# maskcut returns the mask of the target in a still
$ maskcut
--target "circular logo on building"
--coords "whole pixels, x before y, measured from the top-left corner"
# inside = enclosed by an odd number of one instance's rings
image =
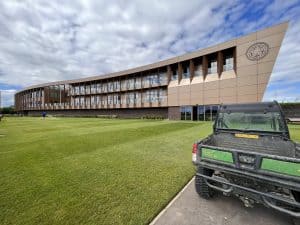
[[[268,53],[269,49],[269,45],[267,43],[263,42],[258,42],[250,46],[247,50],[246,55],[249,60],[256,61],[261,59],[265,57]]]

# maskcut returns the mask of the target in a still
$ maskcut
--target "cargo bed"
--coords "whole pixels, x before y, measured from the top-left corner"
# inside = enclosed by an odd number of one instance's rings
[[[275,155],[287,157],[296,157],[295,153],[296,151],[296,147],[294,143],[288,139],[283,138],[279,136],[261,135],[256,138],[246,138],[236,137],[234,133],[228,133],[222,132],[224,133],[213,134],[203,141],[202,145],[207,145],[213,147],[219,147],[229,149],[242,150],[251,152],[255,153],[259,153]]]

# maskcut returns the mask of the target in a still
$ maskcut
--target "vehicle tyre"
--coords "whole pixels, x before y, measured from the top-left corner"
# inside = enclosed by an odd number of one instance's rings
[[[203,199],[208,199],[212,198],[214,194],[214,190],[207,185],[204,178],[200,176],[196,175],[195,181],[195,185],[196,191],[200,197],[205,198]],[[204,168],[200,166],[199,166],[197,170],[197,174],[198,173],[208,176],[212,176],[213,172],[212,170]]]

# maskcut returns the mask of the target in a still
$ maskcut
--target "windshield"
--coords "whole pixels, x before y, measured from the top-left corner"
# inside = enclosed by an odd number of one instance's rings
[[[284,132],[285,130],[283,122],[281,119],[281,117],[280,113],[276,112],[258,113],[253,112],[249,113],[237,112],[232,112],[230,113],[219,113],[218,119],[216,123],[216,128],[220,129],[224,129],[247,130],[261,131],[274,132]]]

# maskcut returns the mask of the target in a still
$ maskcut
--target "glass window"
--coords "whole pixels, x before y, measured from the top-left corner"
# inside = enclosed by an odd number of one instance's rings
[[[113,92],[114,90],[114,83],[113,82],[109,82],[108,85],[108,92]]]
[[[141,79],[139,78],[135,78],[135,87],[136,89],[141,88]]]
[[[192,107],[186,107],[186,120],[191,120],[192,118]]]
[[[130,87],[131,89],[135,89],[136,79],[134,78],[133,77],[130,81]]]
[[[130,104],[130,98],[129,94],[126,94],[126,104]]]
[[[90,92],[90,85],[86,85],[85,88],[85,93],[89,94]]]
[[[198,64],[200,65],[196,65],[195,68],[194,76],[197,77],[199,77],[203,75],[202,66],[202,64]]]
[[[128,93],[126,97],[126,103],[128,104],[132,104],[136,103],[136,94],[133,92],[129,93]]]
[[[101,101],[100,102],[101,98],[100,96],[96,96],[96,104],[99,105],[100,105]]]
[[[164,89],[160,89],[158,95],[158,101],[161,102],[165,101],[167,97],[167,91]]]
[[[123,90],[127,90],[127,80],[122,80],[121,83],[121,89]]]
[[[185,120],[185,107],[181,107],[180,110],[181,116],[181,120]]]
[[[78,95],[80,91],[79,88],[79,86],[75,86],[74,88],[76,96],[77,95]]]
[[[113,105],[113,96],[112,95],[108,95],[108,99],[107,102],[108,100],[108,105]]]
[[[223,65],[223,71],[233,70],[234,60],[233,61],[233,56],[231,55],[225,55]]]
[[[90,92],[90,85],[85,85],[85,93],[89,94]]]
[[[85,97],[85,105],[88,106],[90,105],[90,97]]]
[[[106,105],[107,103],[107,96],[103,96],[102,95],[101,100],[102,105]]]
[[[148,81],[147,76],[143,76],[145,77],[142,77],[142,83],[143,87],[147,87],[149,84],[149,79]]]
[[[85,101],[84,97],[80,97],[80,105],[83,106],[85,105]]]
[[[135,80],[133,79],[128,79],[127,82],[127,89],[134,89],[135,84]]]
[[[96,105],[97,99],[96,101],[96,96],[92,96],[91,99],[91,104],[92,106]]]
[[[88,100],[89,100],[90,105],[93,106],[95,102],[94,99],[96,98],[94,96],[90,96]]]
[[[209,106],[205,106],[204,109],[205,117],[205,121],[211,121],[211,107]]]
[[[212,106],[211,107],[211,118],[213,122],[216,118],[219,107],[220,106],[214,105]]]
[[[93,84],[91,86],[91,93],[96,93],[96,86],[97,85]]]
[[[184,106],[180,108],[181,116],[181,120],[191,120],[192,118],[192,107],[188,106]]]
[[[147,90],[147,101],[150,102],[151,102],[151,98],[152,94],[150,89],[148,92]]]
[[[218,119],[217,123],[217,128],[224,129],[230,129],[249,130],[260,131],[277,132],[281,132],[285,131],[284,125],[281,119],[281,115],[277,112],[268,112],[264,113],[256,112],[247,113],[241,112],[232,112],[230,113],[220,113]]]
[[[158,81],[159,79],[159,84],[163,84],[161,85],[167,84],[167,74],[165,73],[160,73],[159,76]]]
[[[151,90],[151,102],[157,102],[158,100],[158,95],[157,97],[158,93],[158,90]]]
[[[135,94],[135,101],[136,103],[140,103],[141,99],[141,93],[137,92]]]
[[[102,86],[102,92],[105,92],[103,93],[107,92],[107,83],[103,83]]]
[[[204,121],[204,111],[205,113],[204,109],[205,110],[204,107],[205,106],[198,106],[198,120],[200,121]]]
[[[148,82],[151,86],[152,84],[153,86],[153,75],[149,75],[147,76]]]
[[[85,94],[85,86],[83,85],[81,86],[80,87],[80,94]]]
[[[119,81],[115,81],[114,84],[114,89],[115,91],[119,91],[120,89],[120,82]]]
[[[97,93],[101,93],[102,86],[103,85],[99,83],[96,85]]]
[[[171,79],[174,80],[178,80],[178,70],[176,69],[177,70],[173,70],[172,76]]]
[[[126,85],[126,89],[130,89],[131,87],[130,80],[131,79],[127,80]]]
[[[184,67],[183,68],[183,78],[185,79],[190,77],[190,71],[188,66]]]
[[[118,95],[114,95],[113,98],[114,104],[118,104],[116,105],[120,104],[120,96]]]
[[[155,85],[159,84],[158,74],[157,76],[157,74],[153,74],[149,76],[149,81],[151,85]]]
[[[217,60],[210,60],[208,67],[208,74],[212,74],[217,73]]]
[[[144,103],[148,103],[151,102],[152,95],[151,90],[146,90],[148,91],[144,92],[143,97],[143,101]]]

